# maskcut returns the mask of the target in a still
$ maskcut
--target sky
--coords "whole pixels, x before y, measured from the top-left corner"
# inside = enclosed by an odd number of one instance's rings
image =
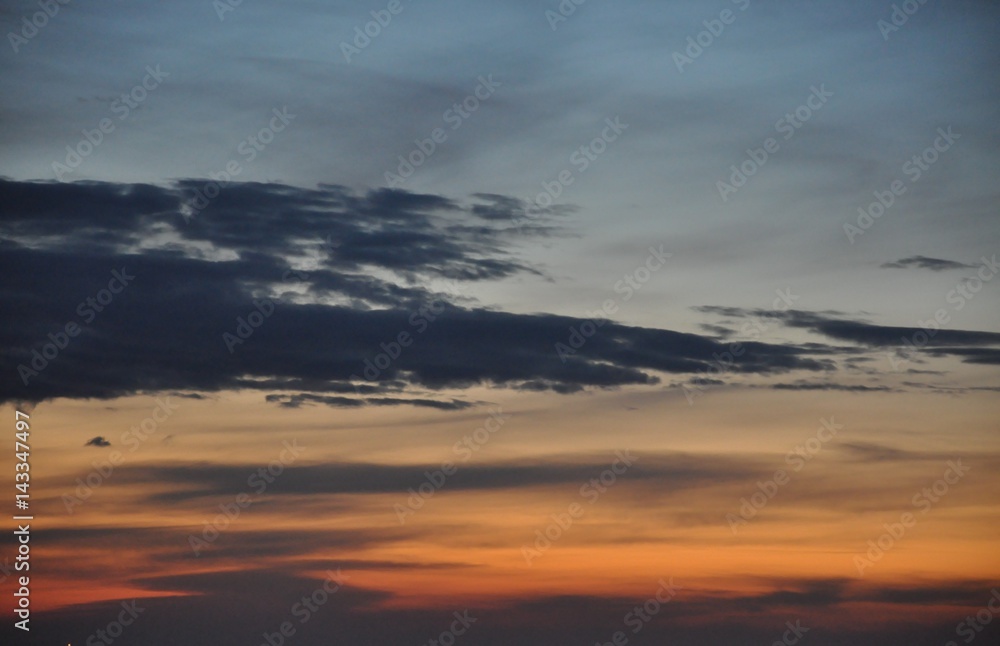
[[[0,1],[0,312],[0,404],[12,436],[25,415],[30,427],[31,572],[15,571],[16,535],[0,551],[5,644],[469,644],[749,644],[886,645],[995,643],[997,637],[1000,342],[997,253],[1000,249],[997,7],[987,2],[511,1],[483,6],[444,0],[45,3]],[[30,574],[30,633],[15,627],[18,577]],[[20,457],[4,453],[0,481],[15,495]]]

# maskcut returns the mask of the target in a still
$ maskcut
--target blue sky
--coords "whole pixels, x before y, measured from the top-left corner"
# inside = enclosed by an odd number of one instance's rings
[[[149,64],[170,75],[69,178],[157,182],[218,172],[235,157],[239,143],[266,125],[273,107],[288,106],[296,121],[241,171],[240,180],[274,180],[308,188],[327,181],[361,189],[385,186],[385,174],[439,126],[446,111],[475,90],[480,75],[491,75],[501,85],[406,182],[403,188],[461,198],[477,192],[531,198],[567,167],[571,153],[594,138],[606,117],[620,117],[630,128],[557,201],[578,208],[564,223],[579,236],[523,252],[553,269],[561,293],[597,296],[617,268],[634,265],[646,239],[662,241],[675,250],[685,280],[660,279],[646,292],[658,301],[689,304],[737,298],[754,307],[790,273],[811,279],[798,288],[818,291],[828,307],[877,310],[887,296],[851,288],[883,262],[918,253],[971,260],[996,248],[993,175],[996,167],[996,88],[983,81],[998,60],[991,25],[996,13],[977,2],[927,3],[886,41],[876,22],[891,18],[891,5],[864,3],[677,2],[585,3],[553,30],[544,12],[558,10],[558,3],[509,2],[473,7],[457,2],[409,2],[349,64],[340,49],[383,6],[336,3],[242,4],[220,17],[212,2],[69,4],[15,55],[9,47],[2,55],[3,173],[17,179],[54,179],[53,163],[110,112],[112,100],[141,81]],[[872,231],[850,246],[841,228],[897,176],[904,161],[933,142],[937,128],[950,126],[963,137]],[[821,84],[834,96],[786,142],[749,185],[723,204],[715,184],[774,132],[774,123],[800,105]],[[673,57],[725,9],[735,18],[698,58],[679,71]],[[545,284],[532,283],[486,297],[527,312],[553,300]],[[923,313],[902,299],[892,304],[900,325]],[[31,2],[6,7],[8,24],[31,11]],[[970,314],[969,325],[985,324],[992,313]],[[669,306],[654,316],[685,317],[685,312]],[[637,308],[633,321],[651,323]]]

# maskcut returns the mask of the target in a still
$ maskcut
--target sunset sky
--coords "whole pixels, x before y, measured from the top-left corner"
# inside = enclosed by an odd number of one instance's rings
[[[784,644],[895,646],[997,643],[1000,607],[1000,297],[1000,159],[998,7],[987,2],[845,2],[513,0],[485,5],[447,0],[48,3],[0,2],[6,44],[0,48],[0,403],[12,447],[16,410],[31,415],[31,632],[14,629],[16,538],[2,544],[3,644],[191,646],[363,645]],[[0,478],[14,510],[15,457],[0,455]]]

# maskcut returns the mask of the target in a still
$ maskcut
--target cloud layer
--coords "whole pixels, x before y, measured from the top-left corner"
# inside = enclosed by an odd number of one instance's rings
[[[240,389],[300,391],[271,399],[288,407],[311,403],[341,406],[413,404],[455,410],[465,403],[422,397],[391,397],[412,388],[462,388],[482,384],[561,392],[659,382],[658,373],[697,373],[710,369],[727,348],[718,341],[701,335],[545,314],[512,314],[477,306],[462,285],[538,271],[517,260],[510,249],[511,224],[495,215],[514,202],[489,195],[485,212],[444,197],[397,191],[374,191],[360,197],[334,185],[305,190],[283,185],[240,184],[230,186],[193,216],[188,210],[199,182],[187,181],[168,187],[98,183],[57,184],[0,181],[0,198],[6,206],[0,224],[4,252],[0,268],[11,280],[0,304],[8,322],[0,340],[14,351],[0,359],[0,401],[69,397],[108,398],[140,392]],[[735,370],[761,374],[830,369],[821,349],[751,342]],[[447,294],[435,290],[433,284],[451,280]]]

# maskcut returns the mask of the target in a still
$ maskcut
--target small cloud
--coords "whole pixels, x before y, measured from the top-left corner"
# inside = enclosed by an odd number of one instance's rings
[[[104,447],[111,445],[110,441],[106,440],[103,436],[98,436],[91,439],[85,443],[85,446],[89,446]]]
[[[880,268],[886,268],[903,269],[912,268],[927,269],[933,271],[943,271],[953,269],[964,269],[973,268],[975,266],[950,260],[926,257],[926,256],[917,255],[891,262],[882,264]]]
[[[896,392],[891,388],[884,386],[850,385],[825,382],[804,382],[800,381],[795,383],[780,383],[772,384],[770,388],[776,390],[824,391],[863,392]]]

